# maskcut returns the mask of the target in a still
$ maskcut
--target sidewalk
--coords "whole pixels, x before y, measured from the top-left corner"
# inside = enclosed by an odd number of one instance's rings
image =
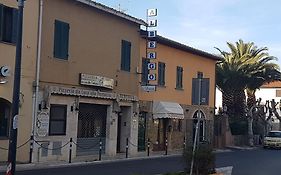
[[[157,152],[151,152],[149,157],[147,156],[147,152],[139,152],[131,158],[129,155],[127,159],[125,153],[119,153],[115,156],[114,157],[105,155],[102,155],[101,160],[102,161],[98,161],[98,155],[88,156],[81,156],[77,157],[72,160],[72,164],[65,161],[60,161],[40,162],[36,162],[29,164],[20,164],[18,163],[16,168],[18,172],[19,171],[38,169],[55,168],[62,167],[77,166],[95,164],[101,164],[113,162],[129,161],[134,160],[142,160],[155,158],[166,157],[178,156],[182,155],[182,150],[177,150],[168,152],[168,155],[165,155],[165,151]],[[226,149],[219,149],[221,150],[216,150],[213,152],[218,153],[225,152],[229,152],[232,150]],[[0,164],[0,172],[5,172],[6,170],[6,165],[2,164]]]

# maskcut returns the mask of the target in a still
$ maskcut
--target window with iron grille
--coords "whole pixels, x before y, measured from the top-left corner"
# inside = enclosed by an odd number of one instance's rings
[[[62,105],[52,104],[50,110],[50,114],[49,131],[49,135],[65,135],[66,133],[66,123],[67,109],[67,105]]]
[[[17,24],[18,10],[14,8],[8,7],[1,4],[0,5],[0,41],[6,42],[9,43],[16,43],[17,33]]]

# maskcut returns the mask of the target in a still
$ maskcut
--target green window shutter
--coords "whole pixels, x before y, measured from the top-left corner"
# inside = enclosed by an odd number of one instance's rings
[[[162,64],[160,61],[158,64],[158,85],[160,85],[161,87],[162,83]]]
[[[201,104],[204,105],[208,105],[209,103],[209,78],[204,78],[202,79],[201,90]]]
[[[165,85],[165,63],[159,62],[158,65],[158,85],[163,86]]]
[[[130,71],[131,55],[131,43],[127,41],[123,40],[122,39],[121,48],[121,70],[128,71]]]
[[[13,15],[12,20],[13,18],[12,25],[12,40],[11,38],[12,43],[16,44],[17,40],[17,35],[18,21],[18,11],[17,9],[13,9]]]
[[[2,40],[3,30],[3,6],[4,5],[0,4],[0,42]]]
[[[148,62],[149,64],[150,60],[146,58],[143,58],[142,61],[142,85],[147,85],[148,83],[148,72],[149,74],[148,67]]]
[[[55,20],[55,24],[54,39],[54,57],[62,59],[68,59],[69,41],[69,28],[70,28],[69,24],[61,21]]]
[[[183,81],[182,83],[183,75],[183,69],[184,68],[180,67],[180,71],[179,74],[180,72],[179,81],[180,88],[183,88]]]
[[[126,61],[127,65],[126,63],[127,67],[127,71],[130,71],[131,57],[131,42],[127,42],[127,48],[126,46],[127,50],[126,52],[127,54]]]
[[[125,46],[125,42],[126,41],[122,40],[121,45],[121,70],[125,70],[125,54],[126,50]]]
[[[184,68],[177,66],[176,81],[176,88],[182,88],[182,79],[183,69]]]
[[[199,105],[199,79],[195,78],[193,78],[192,81],[192,105]]]

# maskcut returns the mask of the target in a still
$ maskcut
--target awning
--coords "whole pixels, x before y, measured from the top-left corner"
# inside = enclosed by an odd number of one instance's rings
[[[182,108],[178,103],[168,102],[158,101],[154,101],[153,104],[153,117],[154,119],[165,118],[171,118],[180,119],[184,119],[183,109]]]

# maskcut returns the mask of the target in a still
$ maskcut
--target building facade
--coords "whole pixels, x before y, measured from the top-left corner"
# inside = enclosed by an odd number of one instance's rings
[[[215,85],[215,64],[220,58],[199,50],[183,45],[160,36],[156,36],[157,46],[157,80],[148,82],[148,63],[151,61],[146,58],[146,40],[140,32],[140,25],[147,25],[143,21],[90,0],[63,0],[57,1],[35,0],[25,2],[24,15],[22,69],[19,127],[18,138],[18,161],[26,162],[30,160],[30,149],[29,138],[33,136],[31,157],[33,162],[68,160],[70,147],[72,144],[72,158],[84,158],[89,157],[93,160],[98,157],[100,146],[104,155],[111,156],[125,152],[127,143],[129,155],[133,155],[145,149],[148,138],[154,151],[163,150],[167,139],[169,149],[177,149],[182,148],[183,142],[192,143],[194,134],[194,128],[198,117],[203,118],[200,122],[200,140],[212,141],[212,122],[214,113]],[[15,37],[13,32],[16,26],[17,3],[7,0],[0,0],[0,65],[1,69],[0,82],[0,161],[6,161],[8,144],[11,111],[15,49]],[[145,86],[156,85],[156,91],[147,92]]]
[[[21,82],[20,97],[20,110],[18,120],[18,147],[21,146],[18,150],[17,156],[17,160],[23,162],[28,161],[29,153],[29,141],[32,131],[32,112],[33,92],[33,83],[35,75],[35,66],[37,50],[37,35],[38,27],[37,23],[38,19],[39,1],[27,1],[24,11],[23,39],[22,56]],[[0,161],[6,161],[8,153],[7,149],[8,147],[10,123],[12,119],[11,115],[11,111],[13,92],[13,81],[16,47],[16,40],[17,6],[17,1],[4,0],[0,0],[0,66],[1,70],[0,79],[0,148]]]
[[[135,18],[98,3],[87,0],[71,0],[51,1],[37,0],[25,2],[24,15],[21,102],[19,125],[18,146],[26,142],[18,151],[18,161],[28,162],[30,145],[28,141],[30,137],[34,135],[32,161],[67,160],[69,153],[70,138],[73,142],[73,157],[87,155],[97,155],[99,150],[99,142],[102,142],[102,152],[113,157],[116,153],[125,151],[127,138],[133,144],[137,144],[138,102],[137,92],[138,82],[138,76],[135,71],[140,53],[140,44],[139,33],[140,25],[146,25],[142,20]],[[0,106],[1,114],[0,119],[1,131],[0,147],[1,161],[7,161],[7,153],[11,112],[13,77],[15,54],[15,43],[14,32],[16,21],[17,3],[6,0],[0,0],[0,49],[1,57],[0,62],[2,72],[0,78]],[[129,147],[129,155],[137,152],[137,148]],[[7,75],[8,71],[12,73]]]
[[[140,25],[146,24],[141,20],[129,16],[98,3],[86,0],[70,1],[66,0],[58,1],[44,1],[43,9],[42,44],[40,76],[40,93],[38,116],[37,121],[43,125],[37,126],[35,137],[42,145],[38,155],[34,153],[34,160],[40,161],[57,160],[67,160],[69,155],[69,140],[73,139],[73,157],[86,156],[98,156],[100,146],[98,142],[102,141],[102,152],[107,155],[113,156],[120,152],[125,152],[127,138],[132,144],[137,144],[137,129],[138,99],[137,94],[138,76],[135,71],[138,64],[139,50],[140,46],[139,33]],[[129,154],[136,154],[138,149],[129,146]]]
[[[168,149],[182,149],[184,144],[192,144],[195,133],[195,127],[199,116],[201,119],[199,137],[200,141],[212,141],[214,108],[215,102],[215,63],[221,58],[187,46],[160,36],[152,39],[157,42],[157,47],[152,51],[156,52],[156,59],[147,59],[146,54],[147,40],[143,37],[141,47],[141,53],[142,77],[140,80],[139,94],[140,104],[139,147],[142,147],[149,140],[152,145],[152,150],[156,151],[160,150],[164,150],[167,142]],[[151,72],[156,74],[156,80],[149,81],[149,77],[147,75]],[[156,69],[151,71],[148,65],[152,62],[156,63]],[[155,86],[157,90],[148,90],[147,87],[152,87]]]

